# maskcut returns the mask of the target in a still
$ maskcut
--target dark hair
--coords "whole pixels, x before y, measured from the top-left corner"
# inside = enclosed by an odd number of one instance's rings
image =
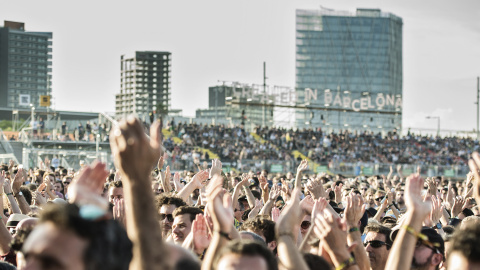
[[[240,230],[245,231],[249,230],[259,234],[258,232],[261,232],[265,238],[267,244],[275,240],[275,222],[270,220],[264,216],[260,215],[259,215],[254,218],[250,219],[243,223],[240,229]]]
[[[115,180],[115,175],[116,174],[113,173],[109,174],[108,179],[109,183],[110,182]]]
[[[20,188],[21,193],[22,191],[23,196],[29,205],[31,205],[32,199],[31,191],[27,186],[23,185]]]
[[[14,265],[9,263],[10,262],[4,261],[0,261],[0,270],[15,270],[17,269]]]
[[[305,253],[304,252],[303,257],[309,269],[313,270],[318,269],[324,269],[329,270],[327,269],[332,269],[332,267],[323,257],[313,254],[309,253]]]
[[[176,207],[185,206],[186,204],[184,200],[179,197],[171,196],[169,195],[161,194],[155,197],[155,204],[157,208],[157,210],[158,212],[163,205],[175,205]]]
[[[230,241],[227,246],[223,247],[220,251],[215,260],[213,264],[215,270],[218,264],[218,263],[222,257],[226,255],[231,253],[240,255],[253,257],[254,256],[259,256],[266,260],[267,265],[267,269],[272,270],[278,270],[278,265],[276,260],[272,252],[264,245],[257,243],[259,242],[249,240],[245,240],[235,239],[237,240]]]
[[[14,236],[9,244],[10,248],[15,251],[21,251],[22,248],[25,241],[33,229],[32,225],[28,227],[19,229]]]
[[[113,188],[123,188],[123,184],[121,180],[119,181],[113,181],[108,184],[108,189]]]
[[[375,232],[384,235],[386,240],[385,241],[387,244],[386,248],[388,249],[386,250],[390,249],[393,243],[391,239],[390,240],[391,229],[390,229],[387,227],[374,223],[369,223],[365,228],[364,233],[366,234],[369,232]]]
[[[474,215],[473,211],[471,209],[467,208],[466,208],[462,210],[462,213],[466,216],[464,217],[472,216]]]
[[[85,250],[83,260],[85,264],[85,269],[99,270],[102,269],[123,269],[128,270],[130,262],[132,258],[132,244],[128,237],[124,228],[117,222],[111,219],[95,221],[83,219],[79,213],[79,207],[73,204],[49,204],[43,210],[40,221],[42,223],[51,222],[57,227],[71,231],[79,237],[88,241],[88,245]]]
[[[181,206],[177,208],[172,212],[173,217],[180,216],[178,215],[190,214],[190,220],[192,223],[195,219],[195,216],[198,214],[203,214],[203,212],[200,208],[196,207],[188,206]]]
[[[477,244],[480,240],[480,226],[475,223],[470,223],[461,229],[463,230],[458,230],[453,234],[452,243],[449,253],[458,252],[470,262],[480,263],[480,245]]]

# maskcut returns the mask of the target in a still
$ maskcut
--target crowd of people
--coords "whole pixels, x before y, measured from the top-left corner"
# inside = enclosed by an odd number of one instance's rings
[[[160,123],[152,124],[148,138],[141,122],[132,117],[113,127],[110,142],[116,168],[108,168],[101,162],[86,164],[77,172],[54,165],[47,159],[37,168],[27,170],[12,161],[0,167],[1,206],[0,221],[0,269],[301,269],[334,269],[339,270],[372,269],[477,269],[480,265],[480,211],[476,202],[480,200],[480,157],[477,153],[461,155],[470,166],[471,172],[461,181],[453,181],[441,176],[423,180],[418,173],[403,175],[400,169],[385,176],[355,177],[311,173],[306,160],[301,161],[295,171],[285,174],[264,171],[238,174],[223,172],[221,160],[216,159],[210,164],[199,165],[196,170],[172,173],[165,161],[165,148]],[[242,131],[216,128],[213,135],[204,127],[199,127],[190,140],[218,141],[208,137],[242,137]],[[264,139],[270,137],[276,146],[282,144],[281,131],[256,130]],[[373,145],[387,139],[364,135],[356,136],[359,144]],[[330,136],[330,146],[343,147],[335,138],[351,138],[348,132]],[[446,139],[438,149],[458,148],[459,140]],[[303,135],[291,133],[297,142],[307,142],[310,135],[322,138],[318,133]],[[179,125],[172,131],[184,132],[188,129]],[[426,148],[437,149],[434,145],[425,144]],[[392,149],[401,146],[392,143]]]

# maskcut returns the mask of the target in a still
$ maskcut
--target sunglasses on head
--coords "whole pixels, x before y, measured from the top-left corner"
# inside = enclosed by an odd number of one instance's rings
[[[160,214],[160,220],[163,221],[166,217],[169,222],[173,222],[174,220],[174,218],[172,214]]]
[[[303,229],[307,229],[311,226],[311,222],[309,221],[303,221],[301,224],[301,228]]]
[[[369,243],[372,248],[379,248],[383,246],[384,245],[388,247],[391,246],[385,242],[378,240],[370,240],[372,241],[368,241],[364,242],[364,245],[366,248],[368,244],[369,246]]]
[[[380,201],[385,197],[383,196],[381,197],[375,198],[375,201]]]

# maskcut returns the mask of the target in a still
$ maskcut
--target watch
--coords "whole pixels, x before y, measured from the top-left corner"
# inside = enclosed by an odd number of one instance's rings
[[[432,229],[442,229],[442,225],[439,221],[437,224],[432,227]]]
[[[14,197],[21,196],[23,196],[23,193],[21,191],[15,194],[14,193]]]

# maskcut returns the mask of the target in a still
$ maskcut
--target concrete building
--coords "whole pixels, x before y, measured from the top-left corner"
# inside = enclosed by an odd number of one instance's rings
[[[402,29],[403,23],[401,18],[377,9],[357,9],[355,13],[322,8],[318,10],[296,10],[296,82],[297,106],[304,106],[309,109],[296,109],[296,127],[320,127],[327,130],[351,129],[350,130],[388,131],[401,129],[402,123]]]
[[[148,120],[151,114],[168,114],[171,105],[170,101],[171,97],[170,93],[171,85],[171,53],[162,51],[137,51],[133,57],[128,58],[123,55],[121,57],[121,70],[120,93],[116,95],[116,118],[124,117],[130,114],[134,114],[144,120]]]
[[[256,126],[273,126],[273,98],[268,95],[264,98],[262,87],[261,85],[252,85],[236,83],[228,83],[209,87],[209,109],[198,109],[196,112],[196,118],[207,118],[212,119],[212,122],[223,123],[225,120],[232,124],[237,125],[243,124],[250,128]]]
[[[0,108],[15,110],[30,110],[30,104],[40,110],[40,96],[51,96],[52,64],[52,32],[31,32],[25,30],[25,24],[21,22],[4,21],[3,27],[0,27]],[[44,109],[49,106],[43,106]]]

